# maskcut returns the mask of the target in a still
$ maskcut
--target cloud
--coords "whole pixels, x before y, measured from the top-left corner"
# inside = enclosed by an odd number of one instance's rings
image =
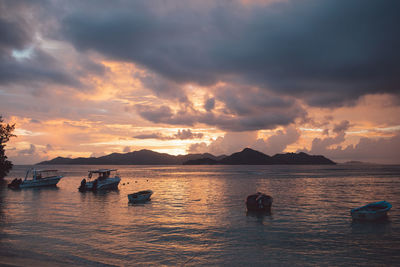
[[[258,139],[252,147],[258,150],[270,155],[274,155],[278,153],[282,153],[286,149],[288,145],[295,143],[300,137],[300,132],[295,126],[291,125],[284,130],[279,130],[273,135],[267,138],[266,140],[262,139]]]
[[[107,154],[103,152],[94,152],[93,153],[92,152],[90,156],[91,158],[104,156]]]
[[[139,139],[148,139],[167,140],[173,140],[178,139],[182,140],[195,139],[199,139],[203,137],[203,133],[193,133],[190,129],[184,130],[186,129],[178,130],[176,134],[168,136],[161,133],[157,133],[143,134],[135,135],[134,138]]]
[[[340,132],[344,132],[349,129],[350,125],[349,121],[345,120],[344,120],[340,123],[335,125],[333,129],[333,132],[337,134],[342,133]]]
[[[358,144],[354,146],[350,146],[343,150],[338,149],[327,152],[333,156],[333,157],[345,159],[355,159],[369,162],[378,163],[385,163],[400,164],[400,132],[398,134],[390,138],[380,138],[376,139],[366,138],[361,138]]]
[[[25,29],[25,25],[21,25],[21,24],[15,21],[6,20],[5,18],[0,17],[0,53],[6,49],[8,50],[13,49],[22,49],[31,41],[31,37],[29,33]]]
[[[244,148],[249,147],[270,155],[284,152],[288,145],[295,143],[300,138],[300,132],[292,125],[285,128],[287,129],[277,131],[272,135],[265,139],[257,137],[257,131],[245,132],[228,132],[223,137],[219,137],[207,145],[205,142],[197,143],[190,145],[188,151],[194,153],[211,153],[216,155],[225,154],[229,154],[240,151]]]
[[[300,151],[304,151],[311,154],[318,155],[323,155],[336,161],[341,162],[356,160],[374,163],[391,163],[396,164],[400,163],[400,156],[399,152],[400,146],[400,133],[396,130],[390,132],[392,136],[382,138],[366,137],[360,138],[357,144],[353,145],[343,146],[342,144],[346,139],[346,131],[352,126],[348,120],[344,120],[339,123],[333,125],[332,132],[336,135],[332,136],[325,135],[327,136],[323,138],[314,138],[312,142],[310,150],[305,149],[297,150]]]
[[[210,153],[216,155],[227,154],[231,154],[235,152],[241,151],[244,147],[249,147],[249,144],[253,144],[257,137],[257,133],[254,131],[250,132],[230,132],[226,133],[223,137],[219,137],[207,145],[205,142],[190,145],[188,152],[193,153]]]
[[[72,86],[81,87],[79,80],[75,78],[63,68],[63,64],[39,47],[35,35],[39,35],[38,23],[27,14],[40,12],[38,7],[33,3],[26,1],[17,1],[21,3],[11,3],[14,1],[3,1],[0,10],[0,85],[8,85],[15,82],[50,82]]]
[[[333,125],[333,130],[331,130],[335,133],[335,137],[329,137],[329,131],[330,130],[326,129],[323,131],[323,135],[327,135],[328,136],[322,139],[320,138],[314,138],[312,142],[311,148],[309,152],[313,154],[320,154],[324,155],[325,151],[330,147],[334,145],[338,145],[345,141],[345,137],[346,133],[350,126],[350,122],[346,120],[344,120],[339,123]]]
[[[338,146],[335,148],[331,148],[330,149],[328,145],[315,147],[313,143],[313,150],[307,152],[321,154],[339,162],[343,162],[355,160],[374,163],[383,163],[400,164],[400,133],[397,133],[395,136],[387,138],[369,138],[365,137],[361,138],[359,142],[355,145],[350,145],[346,147]],[[337,143],[339,143],[339,139]]]
[[[53,146],[50,144],[46,144],[46,150],[48,151],[53,150]]]
[[[79,10],[71,9],[61,22],[61,30],[65,38],[81,51],[96,51],[113,59],[138,63],[177,83],[197,83],[210,86],[221,80],[228,80],[234,76],[245,82],[283,94],[295,95],[313,106],[339,106],[347,104],[354,104],[359,97],[366,94],[383,93],[399,94],[399,55],[396,48],[400,46],[399,17],[396,11],[400,6],[398,1],[385,1],[363,0],[349,1],[314,0],[300,1],[290,0],[279,3],[244,8],[241,2],[225,3],[224,9],[217,4],[196,5],[191,2],[183,6],[170,8],[174,5],[146,4],[135,2],[123,6],[126,2],[113,2],[113,8],[95,9],[89,5],[81,5]]]
[[[41,161],[49,159],[48,158],[47,152],[46,150],[38,149],[36,145],[30,143],[29,148],[25,149],[7,149],[7,154],[12,162],[15,164],[34,164]]]
[[[345,133],[343,132],[338,134],[334,137],[327,137],[323,139],[317,138],[313,139],[311,149],[309,152],[312,154],[315,154],[320,155],[320,154],[324,155],[325,152],[330,146],[339,144],[345,141]]]
[[[212,111],[214,109],[215,105],[215,98],[210,98],[206,99],[206,100],[204,104],[204,109],[207,111]]]
[[[64,65],[52,56],[38,48],[33,50],[32,55],[22,61],[20,61],[8,55],[0,55],[1,59],[0,66],[0,85],[7,85],[16,82],[26,84],[29,82],[51,83],[65,85],[79,88],[83,86],[79,80],[61,66]]]
[[[166,140],[170,140],[173,138],[166,136],[162,135],[164,134],[158,133],[152,133],[150,134],[141,134],[133,136],[134,138],[139,139],[151,139]]]
[[[263,129],[272,129],[280,125],[285,126],[294,122],[299,118],[305,118],[307,113],[303,107],[294,99],[288,96],[279,96],[273,93],[264,91],[256,87],[244,86],[225,85],[217,87],[215,96],[211,102],[213,102],[214,108],[205,111],[201,109],[195,109],[192,103],[188,102],[174,109],[166,105],[157,106],[140,104],[136,105],[136,110],[141,117],[152,122],[157,123],[191,126],[198,124],[204,124],[228,131],[251,131]],[[220,108],[215,108],[216,101],[218,101]]]
[[[155,133],[141,129],[142,138],[153,138],[159,140],[194,140],[202,138],[195,128],[209,129],[217,136],[227,134],[211,142],[193,145],[193,150],[235,151],[247,146],[258,146],[269,154],[295,147],[298,133],[291,125],[309,129],[297,142],[297,147],[315,138],[315,134],[323,133],[309,145],[314,152],[330,152],[343,144],[354,143],[362,136],[389,136],[393,135],[393,131],[379,132],[373,128],[391,128],[399,125],[398,112],[400,100],[400,55],[397,51],[400,44],[399,1],[353,0],[322,0],[220,1],[175,1],[127,1],[123,0],[107,1],[3,0],[0,5],[0,105],[5,116],[18,118],[26,124],[21,129],[42,135],[18,136],[18,149],[31,143],[36,145],[36,154],[29,157],[39,156],[47,143],[63,145],[72,156],[89,155],[87,151],[106,151],[101,145],[92,150],[78,144],[103,144],[124,137],[128,142],[117,146],[119,151],[130,144],[132,132],[138,132],[139,127],[168,127],[166,131]],[[259,141],[255,132],[270,129],[273,135]],[[178,132],[170,132],[171,125],[183,129]],[[115,146],[108,144],[107,151],[114,152]],[[191,142],[174,142],[180,144],[180,149]],[[348,120],[335,125],[334,121]],[[57,153],[58,147],[48,154]],[[66,149],[59,152],[67,155]]]
[[[171,121],[172,115],[173,117],[173,112],[170,107],[164,105],[158,107],[154,107],[147,105],[137,104],[139,105],[136,105],[137,112],[138,112],[140,116],[150,121],[158,123],[165,123]]]
[[[186,130],[184,129],[180,130],[178,130],[178,133],[174,136],[178,139],[184,140],[191,139],[202,138],[203,136],[203,134],[201,133],[191,133],[193,132],[189,129]]]
[[[34,144],[30,144],[30,145],[29,149],[19,150],[18,153],[19,156],[30,156],[35,154],[36,152],[36,146]]]

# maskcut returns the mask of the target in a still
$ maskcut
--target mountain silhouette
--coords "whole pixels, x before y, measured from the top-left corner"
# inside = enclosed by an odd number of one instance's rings
[[[200,159],[190,160],[182,164],[189,165],[221,164],[224,165],[262,165],[285,164],[299,164],[297,165],[306,164],[310,165],[312,164],[316,165],[325,164],[337,164],[326,157],[319,155],[309,155],[303,152],[297,153],[293,153],[277,154],[272,157],[258,151],[248,148],[244,148],[241,152],[237,152],[220,160],[203,158]]]
[[[276,154],[272,157],[258,151],[249,148],[245,148],[240,152],[236,152],[229,156],[222,155],[217,157],[209,153],[180,155],[177,156],[164,153],[160,153],[145,149],[138,151],[123,153],[113,153],[105,156],[85,158],[84,157],[76,158],[70,158],[58,157],[51,160],[38,163],[40,165],[51,165],[55,164],[64,165],[72,164],[83,165],[182,165],[213,165],[217,164],[224,165],[261,165],[284,164],[337,164],[321,155],[309,155],[303,152],[297,153]]]
[[[70,158],[58,157],[51,160],[38,163],[38,165],[51,165],[55,164],[64,165],[72,164],[81,165],[179,165],[186,161],[200,159],[200,158],[219,159],[224,156],[216,157],[211,154],[207,153],[201,154],[196,154],[180,155],[176,156],[164,153],[160,153],[149,150],[143,149],[143,150],[125,153],[113,153],[105,156],[97,157],[83,158],[85,157],[74,158]]]

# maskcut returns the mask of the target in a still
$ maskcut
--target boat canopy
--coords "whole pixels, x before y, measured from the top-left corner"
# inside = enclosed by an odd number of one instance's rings
[[[54,169],[49,169],[47,170],[35,170],[37,173],[42,172],[58,172],[58,170]]]
[[[53,169],[38,170],[34,168],[27,170],[25,177],[25,180],[29,180],[27,179],[30,178],[34,180],[39,179],[46,178],[50,177],[59,176],[58,171],[59,170]]]

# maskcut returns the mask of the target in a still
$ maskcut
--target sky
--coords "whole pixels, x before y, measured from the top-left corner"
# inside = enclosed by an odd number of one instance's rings
[[[105,0],[71,1],[51,0],[0,0],[0,114],[6,122],[16,124],[16,136],[6,145],[6,153],[14,164],[30,164],[57,157],[96,157],[116,152],[123,153],[144,149],[177,155],[191,153],[230,154],[249,147],[268,154],[304,151],[311,154],[323,155],[337,162],[356,161],[393,164],[400,164],[400,15],[400,0],[261,0],[197,1],[153,0],[149,1]]]

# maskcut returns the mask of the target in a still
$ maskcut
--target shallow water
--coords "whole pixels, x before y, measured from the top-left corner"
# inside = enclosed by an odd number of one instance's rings
[[[338,266],[359,265],[400,265],[400,166],[235,166],[117,166],[122,178],[118,191],[80,193],[77,189],[81,180],[93,166],[55,166],[66,175],[55,188],[9,190],[4,182],[0,186],[0,264],[21,266],[88,265],[144,266],[153,265],[185,265],[189,266],[212,265],[252,266],[257,265],[299,266],[332,265]],[[352,222],[349,212],[351,208],[380,200],[388,200],[393,206],[386,220],[368,223]],[[274,201],[272,211],[270,215],[247,214],[244,203],[245,196],[258,191],[273,195]],[[128,204],[127,194],[148,188],[155,192],[150,203],[134,205]],[[23,176],[27,166],[16,166],[7,180]]]

